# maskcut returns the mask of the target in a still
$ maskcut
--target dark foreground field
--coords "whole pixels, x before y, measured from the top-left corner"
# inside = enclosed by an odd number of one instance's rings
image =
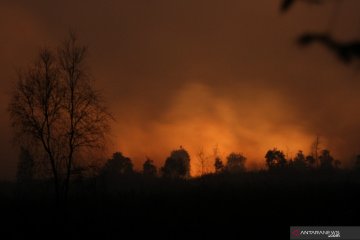
[[[315,171],[302,173],[294,172],[267,172],[245,173],[234,175],[211,175],[189,180],[174,180],[158,178],[149,178],[139,175],[109,179],[97,178],[77,180],[72,183],[72,192],[67,207],[57,208],[51,193],[51,184],[44,182],[36,182],[20,186],[10,183],[1,183],[1,233],[14,239],[80,239],[168,239],[289,239],[289,225],[360,225],[360,173],[344,171],[324,172]]]

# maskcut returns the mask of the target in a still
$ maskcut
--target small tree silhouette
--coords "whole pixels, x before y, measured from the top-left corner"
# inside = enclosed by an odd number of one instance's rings
[[[224,165],[220,157],[216,157],[215,160],[214,165],[215,171],[216,173],[220,173],[224,171]]]
[[[175,178],[189,178],[190,176],[190,157],[188,153],[185,149],[181,148],[180,149],[172,151],[170,156],[166,159],[164,166],[161,168],[164,177]]]
[[[230,172],[241,172],[245,171],[245,167],[246,157],[244,156],[240,153],[230,153],[227,157],[226,170]]]
[[[115,152],[112,157],[112,158],[108,160],[104,167],[102,171],[102,175],[116,177],[116,176],[127,175],[133,173],[133,165],[130,158],[123,156],[121,152]]]
[[[307,167],[307,163],[306,158],[302,151],[300,149],[293,160],[293,167],[300,170],[303,169],[305,169]]]
[[[314,159],[314,164],[317,166],[315,167],[319,167],[320,163],[319,162],[319,154],[321,142],[320,141],[320,136],[319,138],[318,134],[311,145],[311,154]]]
[[[323,149],[319,157],[320,163],[320,167],[323,169],[333,169],[334,167],[334,159],[331,155],[329,150],[325,149]]]
[[[206,155],[204,149],[201,149],[197,154],[197,159],[196,163],[200,176],[204,175],[208,173],[208,161],[210,157]]]
[[[154,164],[153,160],[152,160],[148,158],[147,159],[144,163],[143,166],[143,173],[145,176],[149,176],[153,177],[156,176],[157,172],[157,169],[155,165]]]
[[[316,160],[312,155],[308,155],[307,157],[306,155],[305,161],[307,166],[310,167],[315,167]]]
[[[285,167],[287,163],[284,153],[276,148],[273,149],[268,151],[265,156],[266,162],[267,165],[270,170],[272,169],[276,169],[283,168]]]

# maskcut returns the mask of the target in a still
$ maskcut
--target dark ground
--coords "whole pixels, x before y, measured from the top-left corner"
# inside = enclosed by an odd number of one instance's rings
[[[86,179],[74,181],[72,185],[72,193],[66,209],[56,210],[50,183],[36,182],[20,187],[13,183],[0,183],[0,196],[2,203],[0,208],[2,223],[0,228],[2,233],[8,235],[5,239],[60,239],[219,239],[289,239],[289,226],[298,225],[334,226],[353,225],[360,225],[360,174],[356,172],[344,171],[320,172],[322,171],[300,172],[252,172],[233,175],[211,175],[189,180],[174,180],[158,178],[149,178],[138,175],[108,179]]]

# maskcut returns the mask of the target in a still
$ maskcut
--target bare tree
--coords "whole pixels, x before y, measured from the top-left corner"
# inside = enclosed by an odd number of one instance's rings
[[[87,148],[93,149],[102,147],[106,134],[109,129],[109,121],[111,117],[104,106],[99,94],[94,90],[84,64],[86,57],[86,48],[78,44],[75,34],[70,33],[68,38],[59,46],[57,52],[49,49],[41,50],[37,62],[25,72],[20,73],[18,83],[14,90],[9,107],[9,111],[12,123],[16,131],[18,139],[31,139],[35,142],[39,143],[46,155],[52,171],[57,201],[66,201],[68,196],[70,177],[75,157],[82,149]]]
[[[209,166],[208,168],[209,162],[209,158],[212,156],[207,156],[203,148],[202,148],[198,151],[197,156],[197,164],[199,175],[202,176],[208,173],[209,171]]]
[[[58,144],[60,141],[60,134],[58,130],[60,125],[60,119],[62,104],[62,99],[64,95],[63,88],[60,81],[58,69],[55,57],[48,49],[44,49],[39,52],[38,60],[27,71],[19,73],[18,82],[16,86],[9,106],[9,110],[12,123],[16,130],[16,136],[20,140],[24,140],[24,138],[29,137],[39,143],[46,154],[51,166],[54,182],[56,195],[58,201],[59,193],[59,167],[60,159],[57,153]]]
[[[319,167],[320,163],[319,162],[319,157],[320,143],[320,139],[318,135],[317,134],[316,138],[312,144],[311,147],[312,156],[314,157],[315,161],[316,167]]]
[[[74,34],[70,34],[69,38],[58,48],[58,53],[61,76],[65,86],[64,109],[67,126],[65,130],[66,141],[68,145],[66,160],[66,175],[64,187],[65,198],[67,198],[71,170],[75,154],[83,147],[92,148],[100,148],[104,142],[106,133],[109,127],[108,122],[110,116],[106,109],[103,105],[99,94],[93,88],[91,84],[90,79],[85,70],[84,62],[86,55],[86,47],[77,44],[77,40]]]

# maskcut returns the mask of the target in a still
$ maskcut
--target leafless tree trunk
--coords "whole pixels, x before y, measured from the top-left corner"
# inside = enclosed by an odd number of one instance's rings
[[[206,170],[207,166],[207,156],[206,158],[205,153],[203,149],[201,149],[198,153],[197,155],[199,168],[200,176],[204,176],[202,175],[206,174],[207,168]]]
[[[211,159],[215,160],[218,157],[219,153],[218,147],[216,144],[213,149],[213,154],[206,154],[203,147],[200,149],[197,154],[197,164],[199,175],[202,176],[209,173],[211,171],[210,168],[211,165],[210,160]]]
[[[319,155],[320,139],[318,135],[317,135],[315,140],[312,145],[312,154],[315,160],[316,166],[319,167],[319,158],[318,154]]]

